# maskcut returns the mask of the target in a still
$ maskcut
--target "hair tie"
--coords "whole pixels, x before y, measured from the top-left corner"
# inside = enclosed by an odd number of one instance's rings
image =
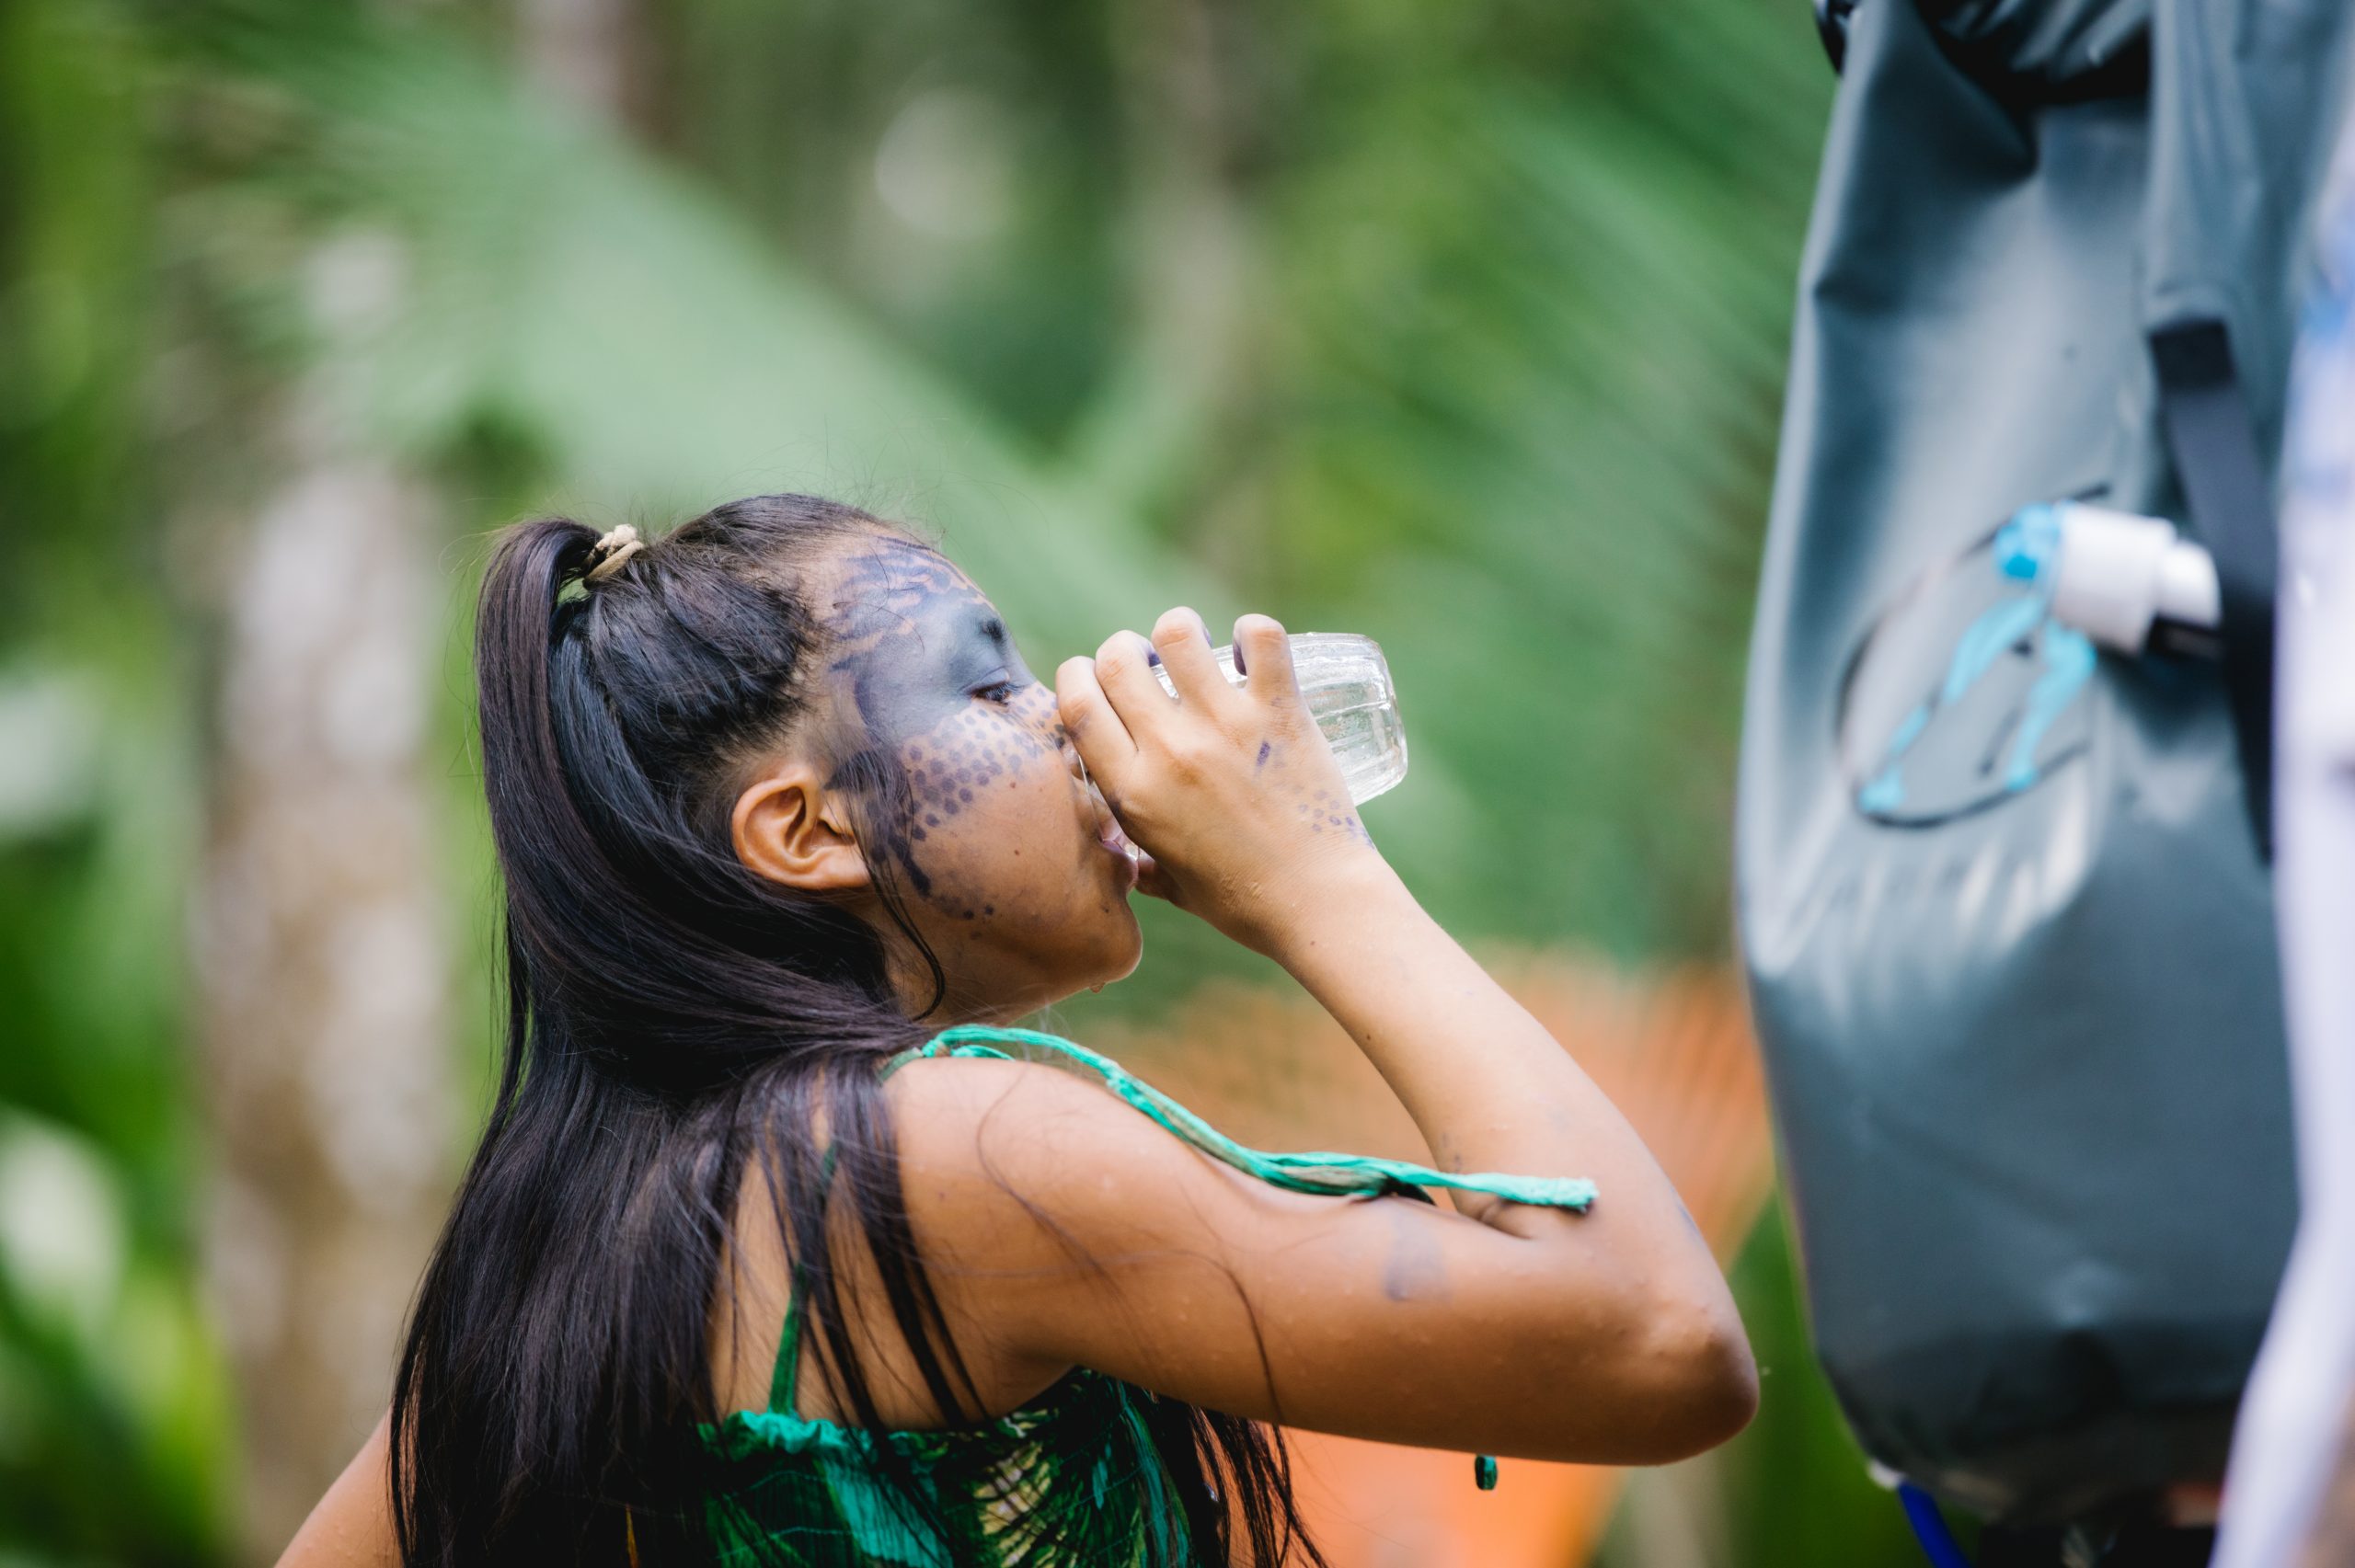
[[[599,582],[614,574],[633,555],[646,548],[633,525],[622,524],[601,536],[592,549],[590,558],[592,564],[584,576],[584,581],[590,583]]]

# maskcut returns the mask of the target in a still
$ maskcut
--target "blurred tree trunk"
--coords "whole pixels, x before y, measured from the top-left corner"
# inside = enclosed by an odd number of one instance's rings
[[[1242,448],[1261,410],[1254,395],[1265,368],[1265,348],[1247,330],[1258,298],[1258,240],[1244,184],[1261,111],[1230,63],[1247,52],[1252,17],[1246,7],[1215,0],[1122,0],[1109,13],[1129,126],[1131,194],[1124,242],[1128,324],[1126,347],[1087,423],[1076,435],[1070,462],[1091,493],[1127,511],[1159,515],[1166,527],[1182,519],[1184,534],[1213,573],[1249,592],[1262,583],[1267,530],[1253,476],[1232,474],[1226,456]]]
[[[271,1560],[385,1408],[398,1333],[444,1207],[452,1127],[446,953],[425,749],[442,607],[432,566],[440,530],[425,489],[369,452],[336,394],[339,323],[387,307],[401,253],[377,235],[325,243],[312,255],[313,293],[327,325],[318,372],[292,388],[265,441],[277,478],[236,547],[227,583],[207,855],[195,920],[213,1150],[207,1239],[209,1285],[237,1378],[246,1478],[240,1543],[247,1559]]]
[[[526,71],[535,80],[602,119],[616,124],[642,127],[649,108],[646,98],[648,73],[638,69],[645,41],[636,0],[521,0],[516,13],[518,54]]]
[[[210,841],[199,926],[215,1160],[207,1267],[240,1388],[246,1481],[242,1549],[256,1561],[274,1557],[385,1409],[400,1329],[446,1205],[453,1105],[447,954],[424,742],[431,727],[443,584],[432,568],[442,531],[430,488],[374,450],[340,378],[399,311],[405,254],[390,235],[362,233],[323,239],[308,259],[318,367],[291,395],[265,444],[281,476],[247,531],[228,596]],[[517,12],[518,62],[532,77],[600,118],[625,122],[636,106],[634,0],[525,0]]]

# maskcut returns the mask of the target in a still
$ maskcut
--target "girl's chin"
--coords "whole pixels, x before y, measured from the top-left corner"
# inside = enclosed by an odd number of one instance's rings
[[[1143,946],[1142,927],[1124,899],[1117,910],[1117,922],[1111,934],[1110,950],[1083,989],[1094,990],[1129,978],[1140,965]]]
[[[1143,945],[1142,928],[1136,921],[1132,911],[1127,911],[1129,914],[1130,936],[1126,947],[1125,958],[1110,979],[1117,980],[1124,979],[1135,972],[1141,962]]]

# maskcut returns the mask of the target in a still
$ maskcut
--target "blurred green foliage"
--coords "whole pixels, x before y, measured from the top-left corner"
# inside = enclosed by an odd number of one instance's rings
[[[1369,824],[1442,919],[1466,936],[1586,944],[1630,959],[1724,952],[1730,783],[1740,676],[1798,250],[1831,81],[1798,0],[1174,3],[1136,0],[672,0],[631,6],[618,123],[542,86],[522,13],[500,6],[0,0],[0,1561],[201,1562],[225,1551],[232,1402],[195,1285],[201,1117],[188,976],[223,560],[274,458],[259,430],[294,389],[330,400],[443,502],[453,628],[487,528],[527,508],[663,522],[736,493],[790,486],[837,494],[930,527],[1007,610],[1039,670],[1183,600],[1221,624],[1245,606],[1382,640],[1400,682],[1415,769]],[[1896,1536],[1809,1362],[1781,1227],[1766,1227],[1738,1276],[1769,1375],[1765,1413],[1719,1464],[1740,1562],[1890,1562]],[[1070,1010],[1155,1008],[1210,973],[1257,967],[1191,922],[1155,910],[1140,977]],[[463,647],[447,653],[451,887],[471,911],[488,864],[464,752]]]

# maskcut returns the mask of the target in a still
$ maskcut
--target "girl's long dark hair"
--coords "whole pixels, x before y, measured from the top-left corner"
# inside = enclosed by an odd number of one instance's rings
[[[484,780],[505,892],[506,1027],[502,1068],[489,1119],[422,1281],[399,1362],[392,1407],[392,1497],[407,1567],[651,1561],[649,1519],[696,1528],[694,1423],[718,1419],[707,1329],[748,1165],[759,1160],[789,1253],[808,1280],[807,1314],[829,1389],[854,1425],[881,1427],[831,1262],[812,1111],[823,1104],[844,1201],[852,1207],[929,1397],[955,1420],[983,1414],[913,1240],[879,1064],[932,1032],[907,1015],[890,987],[881,935],[839,904],[763,882],[735,859],[727,823],[740,769],[791,730],[822,667],[824,634],[804,584],[830,550],[886,526],[855,508],[790,494],[732,502],[679,528],[598,583],[582,582],[598,533],[567,519],[518,524],[499,542],[480,595],[477,655]],[[1144,1412],[1188,1515],[1196,1562],[1275,1564],[1293,1547],[1322,1562],[1300,1528],[1280,1433],[1245,1419],[1153,1398]],[[884,779],[867,791],[863,840],[885,906],[940,985],[940,968],[902,913],[887,853],[898,792]],[[929,1506],[911,1475],[886,1477],[919,1521]]]

